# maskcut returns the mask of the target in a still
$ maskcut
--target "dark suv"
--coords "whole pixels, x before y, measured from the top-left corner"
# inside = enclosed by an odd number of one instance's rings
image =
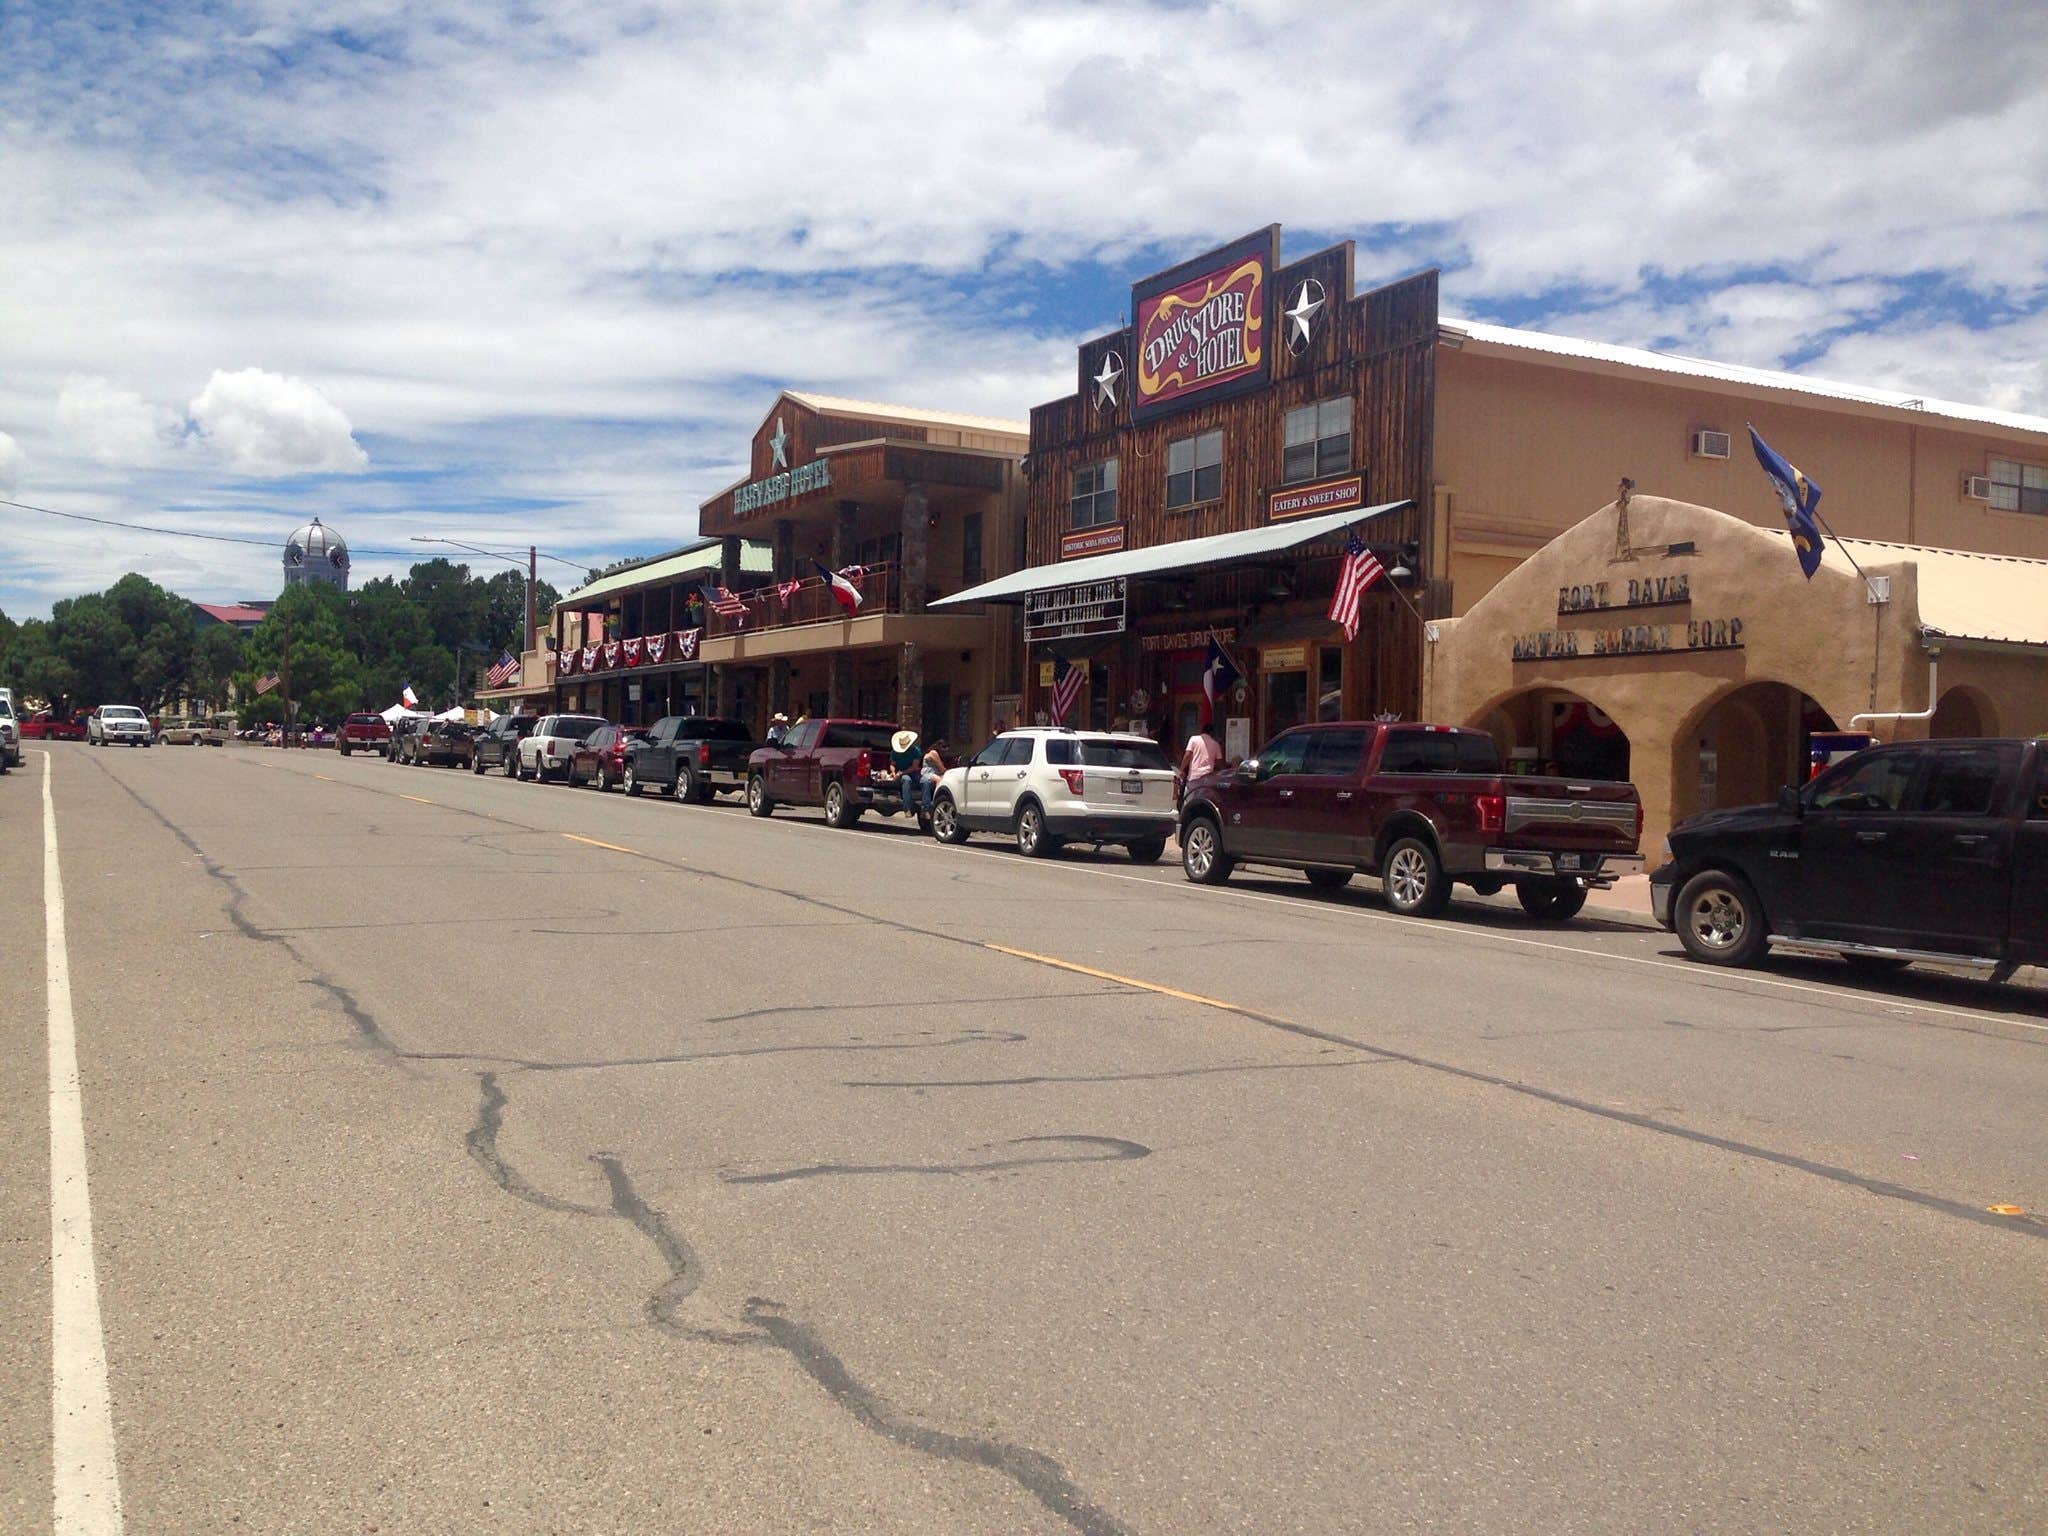
[[[517,776],[518,743],[533,732],[539,717],[526,714],[509,714],[501,716],[479,731],[473,740],[472,771],[479,775],[495,766],[507,777]]]
[[[415,739],[410,762],[425,766],[437,765],[455,767],[471,762],[475,728],[461,721],[454,720],[440,721],[428,722]]]

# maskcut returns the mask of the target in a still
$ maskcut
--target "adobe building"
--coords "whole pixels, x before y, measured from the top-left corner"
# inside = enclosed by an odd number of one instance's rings
[[[1814,734],[1850,732],[1883,739],[2048,733],[2048,562],[1857,539],[1826,543],[1820,567],[1808,582],[1785,533],[1686,502],[1634,494],[1587,517],[1508,571],[1461,617],[1432,621],[1424,638],[1424,715],[1485,728],[1526,771],[1632,779],[1645,805],[1645,848],[1653,854],[1672,823],[1698,811],[1764,802],[1810,775]]]
[[[933,602],[1015,568],[1022,551],[1024,423],[784,391],[768,410],[750,443],[748,476],[701,505],[700,533],[721,540],[729,558],[719,578],[738,601],[729,612],[715,605],[704,614],[701,656],[715,677],[714,707],[764,730],[771,714],[851,715],[894,720],[967,750],[1018,709],[1015,681],[1023,668],[1013,621],[979,605],[937,611]],[[848,613],[820,570],[846,573],[861,595],[858,609]],[[741,566],[738,550],[749,540],[765,550],[765,568],[756,576]]]

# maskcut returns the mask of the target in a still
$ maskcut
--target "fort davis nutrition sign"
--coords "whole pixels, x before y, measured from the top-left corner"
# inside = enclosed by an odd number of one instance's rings
[[[1136,379],[1131,398],[1131,419],[1139,421],[1191,405],[1204,403],[1265,384],[1270,372],[1270,330],[1267,313],[1270,276],[1279,256],[1277,224],[1136,284],[1133,290],[1133,344]]]

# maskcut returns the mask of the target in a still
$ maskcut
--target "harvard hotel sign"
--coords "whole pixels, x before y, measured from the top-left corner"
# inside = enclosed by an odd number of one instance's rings
[[[1271,274],[1278,261],[1279,225],[1274,225],[1134,285],[1132,312],[1136,378],[1130,401],[1133,422],[1226,397],[1264,385],[1270,374],[1270,331],[1266,308]]]

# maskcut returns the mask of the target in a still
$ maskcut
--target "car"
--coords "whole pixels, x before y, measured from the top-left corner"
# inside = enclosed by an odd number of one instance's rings
[[[403,716],[392,725],[392,733],[386,749],[386,758],[395,763],[413,763],[419,737],[429,722],[426,716]]]
[[[518,743],[518,777],[539,782],[566,776],[570,759],[579,743],[600,727],[612,723],[599,716],[584,714],[558,714],[539,717],[533,731]]]
[[[48,710],[41,710],[19,722],[21,736],[25,739],[72,740],[79,741],[85,740],[85,723],[80,715],[61,715]]]
[[[380,714],[365,711],[348,714],[340,729],[338,745],[340,754],[345,757],[358,750],[383,754],[388,752],[392,736],[392,727]]]
[[[102,705],[92,711],[86,724],[86,740],[89,745],[121,744],[146,748],[152,744],[153,732],[148,718],[140,708],[126,705]]]
[[[11,692],[0,689],[0,774],[20,765],[22,758],[20,722],[16,718]]]
[[[1435,723],[1338,722],[1300,726],[1276,736],[1258,755],[1185,786],[1179,832],[1185,876],[1196,883],[1221,884],[1240,863],[1301,870],[1318,889],[1341,889],[1359,872],[1378,876],[1388,905],[1403,916],[1432,917],[1443,913],[1457,883],[1491,896],[1512,883],[1525,913],[1546,920],[1566,920],[1581,911],[1589,892],[1640,868],[1642,809],[1635,788],[1627,782],[1506,775],[1491,735]]]
[[[202,722],[193,717],[172,717],[164,720],[159,727],[156,740],[161,744],[195,745],[201,740]]]
[[[200,738],[202,744],[212,746],[224,746],[226,742],[236,736],[236,717],[229,714],[216,714],[209,718],[201,729]]]
[[[1710,812],[1681,821],[1668,836],[1671,857],[1650,878],[1652,914],[1696,961],[1725,966],[1754,965],[1775,945],[1833,954],[1866,971],[1890,971],[1924,960],[1986,971],[1994,981],[2007,980],[2020,965],[2048,965],[2048,739],[1945,739],[1873,746],[1827,768],[1802,787],[1785,788],[1775,804]]]
[[[435,720],[426,723],[425,728],[413,736],[408,761],[416,765],[457,767],[469,765],[474,728],[461,720]]]
[[[967,764],[947,770],[933,791],[932,834],[941,842],[959,844],[976,831],[1009,835],[1026,856],[1047,856],[1070,842],[1125,847],[1136,863],[1156,863],[1176,828],[1175,773],[1157,742],[1135,734],[1031,727],[1004,732],[992,739]]]
[[[518,743],[533,732],[539,717],[525,714],[506,714],[498,717],[478,732],[474,740],[471,765],[473,772],[480,775],[492,767],[497,767],[508,777],[516,776],[518,769]]]
[[[571,756],[565,780],[570,785],[589,784],[601,791],[607,791],[623,781],[628,749],[647,738],[646,728],[607,724],[598,728],[577,745]]]
[[[627,751],[623,784],[629,796],[649,787],[670,793],[680,801],[704,803],[720,792],[745,791],[750,758],[762,744],[737,720],[680,715],[659,718]]]
[[[827,823],[836,828],[852,827],[869,808],[891,816],[903,810],[895,779],[888,774],[892,737],[901,727],[894,722],[856,719],[811,719],[794,725],[781,742],[760,747],[749,756],[747,802],[751,815],[767,817],[781,804],[823,806]]]

